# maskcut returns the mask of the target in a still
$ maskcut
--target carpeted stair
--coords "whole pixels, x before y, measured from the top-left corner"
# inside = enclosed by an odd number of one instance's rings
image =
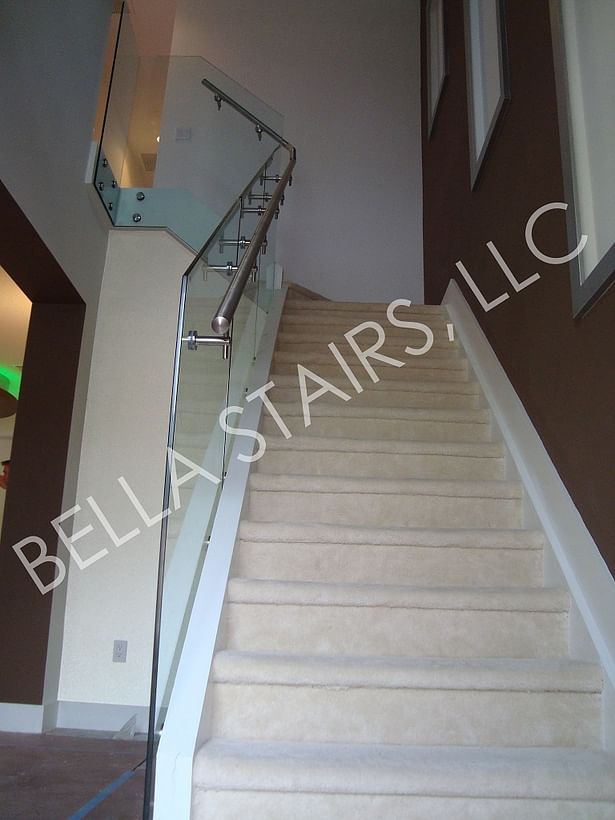
[[[419,332],[390,326],[384,306],[295,299],[287,301],[271,375],[276,387],[268,393],[293,435],[287,440],[264,409],[261,429],[267,440],[266,455],[252,467],[246,512],[240,527],[209,690],[211,739],[200,748],[194,766],[193,816],[199,820],[526,820],[615,820],[615,760],[602,749],[602,671],[599,665],[568,658],[568,593],[543,586],[543,534],[523,527],[523,487],[508,478],[505,449],[493,434],[491,418],[457,341],[449,341],[446,314],[439,307],[413,307],[395,311],[398,317],[429,324],[435,335],[434,347],[422,357],[405,354],[405,345],[420,346],[426,338]],[[374,385],[342,335],[364,321],[379,321],[387,335],[380,352],[405,361],[403,368],[372,361],[381,380]],[[329,393],[310,405],[311,425],[305,429],[297,376],[298,362],[353,396],[347,403]],[[334,341],[364,388],[358,395],[327,347]],[[356,339],[364,350],[375,342],[375,332],[367,331]]]

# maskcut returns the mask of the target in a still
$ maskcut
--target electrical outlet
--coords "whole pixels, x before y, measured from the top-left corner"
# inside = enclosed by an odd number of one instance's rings
[[[190,142],[192,137],[192,131],[191,127],[176,127],[175,132],[175,142],[183,141]]]
[[[125,663],[127,659],[127,640],[115,640],[113,646],[113,652],[112,661],[116,663]]]

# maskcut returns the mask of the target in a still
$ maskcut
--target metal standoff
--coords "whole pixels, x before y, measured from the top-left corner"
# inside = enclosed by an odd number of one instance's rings
[[[215,93],[214,98],[214,99],[217,105],[218,110],[220,111],[222,106],[222,98],[220,95],[216,94]]]
[[[250,203],[253,201],[261,201],[267,204],[271,199],[271,194],[255,194],[251,193],[247,196]]]
[[[189,330],[187,336],[182,338],[182,342],[186,342],[189,350],[197,350],[200,345],[207,346],[219,346],[223,347],[223,357],[228,359],[228,349],[230,346],[230,339],[228,335],[220,336],[201,336],[197,330]]]
[[[227,240],[222,237],[219,241],[219,245],[220,253],[223,254],[223,248],[227,246],[238,247],[241,249],[245,249],[251,244],[251,240],[243,236],[236,240]]]
[[[210,270],[221,273],[224,273],[228,276],[230,276],[237,271],[238,267],[229,261],[224,265],[207,265],[207,269]]]
[[[257,134],[259,141],[262,141],[262,135],[264,130],[262,126],[258,123],[255,127],[255,130]]]

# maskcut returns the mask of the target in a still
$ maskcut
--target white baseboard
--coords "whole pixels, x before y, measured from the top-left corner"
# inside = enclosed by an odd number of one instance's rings
[[[456,282],[451,280],[443,300],[468,359],[487,399],[541,526],[548,540],[611,686],[615,688],[615,582],[598,549],[552,462],[533,424]]]
[[[60,701],[53,705],[55,713],[55,724],[46,728],[53,728],[83,730],[97,730],[111,732],[118,732],[132,717],[136,715],[136,733],[147,733],[148,727],[148,706],[140,705],[111,704],[67,701]]]
[[[132,717],[136,716],[136,733],[146,733],[148,728],[148,706],[143,706],[65,701],[56,701],[46,705],[0,703],[0,731],[38,734],[54,729],[94,730],[110,732],[118,732]]]
[[[22,704],[0,703],[0,731],[4,732],[33,733],[37,734],[42,732],[43,728],[43,717],[44,709],[42,705],[26,704]]]

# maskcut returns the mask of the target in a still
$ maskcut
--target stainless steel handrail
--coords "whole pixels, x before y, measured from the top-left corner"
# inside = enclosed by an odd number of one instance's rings
[[[220,107],[221,102],[225,102],[243,116],[254,124],[258,129],[267,134],[290,152],[294,151],[294,147],[279,134],[269,127],[261,120],[246,109],[240,104],[204,77],[202,84],[214,93],[216,101]]]

